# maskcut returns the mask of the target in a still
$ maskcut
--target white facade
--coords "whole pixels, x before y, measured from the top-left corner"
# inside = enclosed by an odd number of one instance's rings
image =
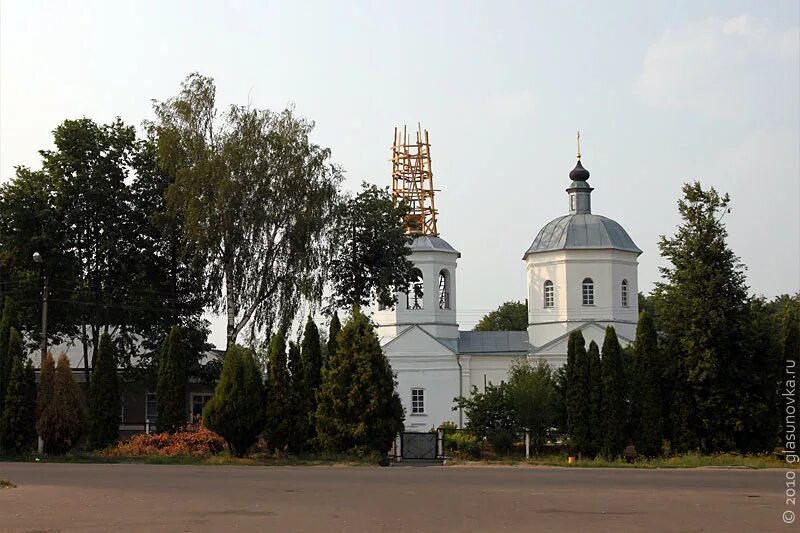
[[[606,326],[614,326],[621,344],[626,345],[634,338],[638,312],[638,256],[641,252],[619,224],[610,219],[591,213],[591,188],[587,183],[590,174],[579,163],[570,174],[569,214],[545,225],[525,254],[529,326],[526,332],[479,332],[458,330],[456,270],[459,253],[440,237],[420,236],[413,241],[409,258],[422,275],[420,299],[400,292],[396,309],[375,310],[372,315],[387,357],[397,377],[398,389],[405,411],[405,429],[426,431],[448,420],[462,425],[466,422],[462,413],[453,410],[455,398],[469,395],[473,387],[482,390],[489,383],[497,384],[506,379],[514,358],[524,357],[532,361],[543,358],[556,368],[565,363],[569,333],[578,328],[588,344],[593,341],[602,346]]]

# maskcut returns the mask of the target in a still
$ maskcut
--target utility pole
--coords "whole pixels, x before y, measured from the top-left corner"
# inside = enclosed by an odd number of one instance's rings
[[[47,327],[48,305],[48,279],[47,272],[42,255],[38,252],[34,252],[33,257],[34,261],[39,264],[42,272],[43,285],[42,294],[42,316],[41,339],[41,351],[39,369],[40,367],[40,377],[43,362],[46,358],[47,352]],[[38,435],[38,452],[43,453],[43,439]]]

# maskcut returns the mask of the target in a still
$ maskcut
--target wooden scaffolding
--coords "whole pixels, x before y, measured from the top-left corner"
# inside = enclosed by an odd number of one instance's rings
[[[392,179],[393,195],[397,201],[405,201],[410,209],[405,221],[406,232],[410,234],[438,236],[436,219],[437,215],[434,200],[433,175],[431,167],[430,148],[428,130],[422,130],[419,125],[416,134],[416,141],[411,143],[405,125],[401,131],[395,127],[392,151]]]

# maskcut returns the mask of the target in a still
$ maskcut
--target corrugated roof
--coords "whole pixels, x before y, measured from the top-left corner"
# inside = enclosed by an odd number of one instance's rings
[[[571,214],[554,219],[542,228],[525,254],[564,249],[614,249],[642,253],[621,225],[615,221],[605,216],[590,214]]]
[[[458,254],[458,258],[462,255],[456,250],[446,241],[442,238],[428,235],[424,235],[414,238],[409,248],[413,251],[440,251]]]
[[[470,353],[529,353],[528,331],[459,331],[458,353]]]

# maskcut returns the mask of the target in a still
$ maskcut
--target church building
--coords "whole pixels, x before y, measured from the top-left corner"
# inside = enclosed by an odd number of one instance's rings
[[[593,340],[602,346],[606,326],[613,326],[623,347],[633,341],[638,315],[637,257],[642,253],[621,225],[612,219],[592,213],[590,174],[581,164],[579,146],[576,166],[569,172],[568,213],[544,225],[522,257],[526,265],[528,312],[528,331],[461,331],[457,322],[457,267],[461,254],[437,232],[428,133],[417,132],[417,143],[409,143],[407,134],[395,134],[393,153],[393,192],[411,206],[412,230],[416,235],[411,245],[410,261],[414,264],[416,279],[405,293],[398,293],[395,309],[373,309],[373,315],[384,350],[397,377],[399,394],[405,407],[407,432],[438,427],[442,422],[451,421],[462,427],[466,422],[464,414],[454,409],[454,398],[469,395],[473,385],[482,391],[488,383],[498,384],[506,379],[514,358],[526,358],[532,363],[543,358],[554,370],[566,362],[568,336],[575,329],[581,330],[587,344]]]

